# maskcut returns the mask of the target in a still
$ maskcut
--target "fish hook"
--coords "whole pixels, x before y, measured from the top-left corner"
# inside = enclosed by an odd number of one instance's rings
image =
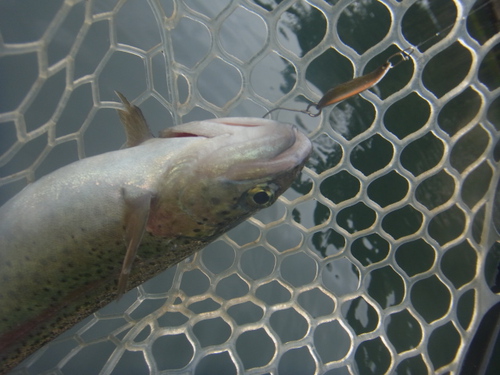
[[[309,110],[311,106],[315,106],[318,104],[316,103],[311,103],[307,106],[306,110],[302,110],[289,108],[283,107],[277,107],[267,112],[263,115],[263,119],[269,115],[273,112],[277,110],[284,110],[288,111],[301,113],[309,115],[311,117],[316,117],[320,115],[322,111],[322,109],[318,109],[318,113],[314,113]]]

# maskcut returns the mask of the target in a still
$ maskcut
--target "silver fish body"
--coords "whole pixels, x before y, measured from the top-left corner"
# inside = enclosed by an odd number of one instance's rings
[[[119,114],[127,131],[128,148],[77,161],[54,172],[31,184],[0,208],[0,372],[5,372],[51,339],[126,291],[138,285],[197,251],[262,208],[269,206],[288,188],[302,168],[311,151],[311,142],[293,126],[269,120],[250,118],[230,118],[188,123],[168,129],[158,138],[151,138],[139,108],[130,105],[122,96],[126,109]]]

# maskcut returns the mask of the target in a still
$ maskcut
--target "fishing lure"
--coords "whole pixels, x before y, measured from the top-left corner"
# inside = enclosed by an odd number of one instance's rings
[[[282,107],[275,108],[269,111],[263,116],[264,118],[276,110],[284,110],[302,113],[309,115],[311,117],[316,117],[320,115],[325,107],[335,104],[360,93],[376,85],[383,79],[390,69],[409,59],[414,47],[400,51],[391,56],[379,67],[373,71],[364,75],[343,83],[327,91],[321,99],[316,103],[310,103],[305,110],[301,110]],[[401,56],[401,60],[393,64],[391,61],[396,56]],[[310,107],[315,107],[317,110],[316,114],[310,111]]]

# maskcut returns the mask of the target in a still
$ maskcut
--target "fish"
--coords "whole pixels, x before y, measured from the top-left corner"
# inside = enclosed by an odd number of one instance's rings
[[[125,293],[196,252],[261,209],[268,207],[290,186],[302,169],[312,151],[311,141],[293,125],[265,119],[247,117],[219,118],[182,124],[168,128],[154,138],[139,107],[131,104],[122,94],[117,93],[124,104],[118,112],[127,136],[126,148],[82,159],[59,169],[28,185],[0,208],[0,372],[5,373],[42,346],[81,320]]]

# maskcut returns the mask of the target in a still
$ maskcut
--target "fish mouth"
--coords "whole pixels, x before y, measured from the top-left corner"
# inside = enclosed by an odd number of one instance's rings
[[[202,155],[198,153],[199,157],[203,159],[201,173],[218,175],[234,181],[252,180],[272,178],[280,174],[288,174],[296,168],[300,169],[304,164],[311,153],[312,147],[310,140],[293,125],[268,119],[245,117],[233,117],[205,120],[180,125],[164,130],[159,136],[163,138],[198,137],[206,140],[206,152]]]
[[[249,141],[247,146],[254,147],[254,157],[233,165],[229,167],[225,174],[227,178],[236,181],[274,177],[283,174],[289,174],[293,169],[297,171],[301,169],[309,157],[312,151],[312,144],[308,137],[301,132],[293,125],[281,123],[271,120],[266,120],[265,125],[269,134],[256,140],[261,144],[255,145],[256,141]]]

